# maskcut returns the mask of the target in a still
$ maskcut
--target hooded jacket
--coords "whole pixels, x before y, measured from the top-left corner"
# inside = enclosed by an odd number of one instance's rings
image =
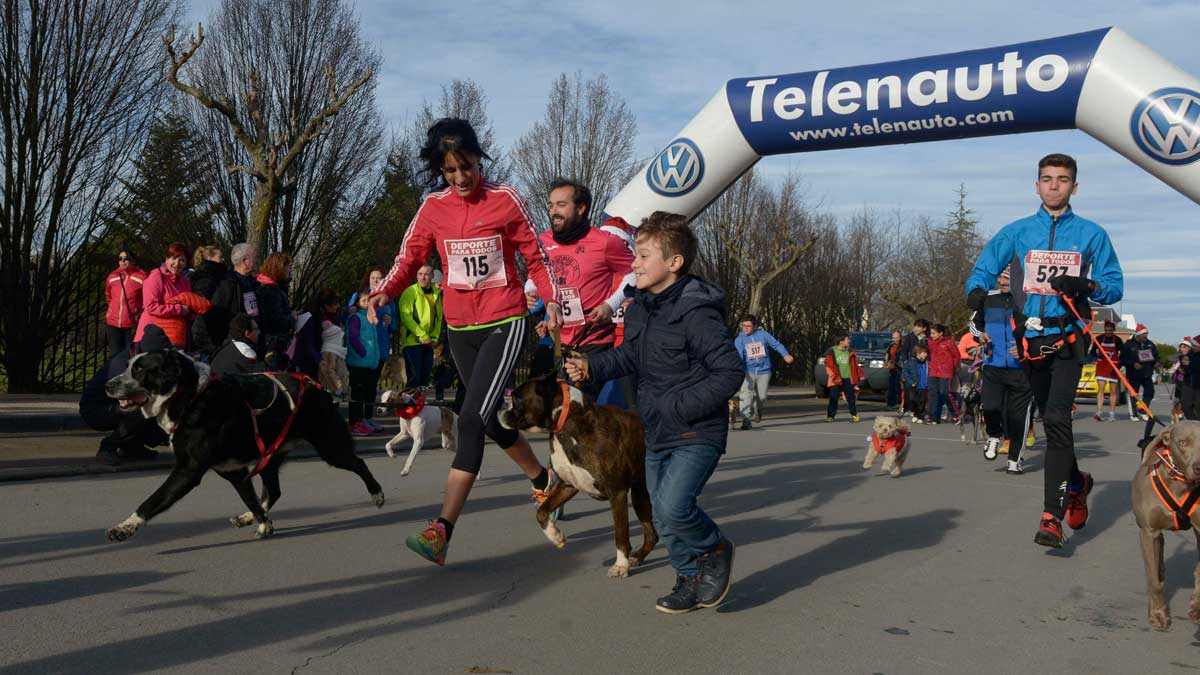
[[[1013,320],[1014,313],[1012,292],[1003,292],[998,289],[992,289],[988,294],[981,309],[974,313],[968,325],[972,334],[978,336],[985,333],[991,342],[983,345],[983,366],[994,368],[1016,369],[1022,367],[1018,357],[1012,355],[1010,349],[1017,346]]]
[[[1011,263],[1011,287],[1017,313],[1018,331],[1024,328],[1025,319],[1031,317],[1041,318],[1042,330],[1024,330],[1025,337],[1059,334],[1065,328],[1078,330],[1077,321],[1058,295],[1051,292],[1033,292],[1029,289],[1048,284],[1049,279],[1065,273],[1093,279],[1098,286],[1088,298],[1104,305],[1114,304],[1123,298],[1123,276],[1120,264],[1106,231],[1097,224],[1079,217],[1069,208],[1059,216],[1052,216],[1042,207],[1033,215],[1013,222],[1001,229],[984,247],[966,284],[966,294],[976,289],[986,290],[993,287],[999,274]],[[1063,254],[1049,257],[1048,252]]]
[[[711,445],[725,451],[728,429],[728,400],[740,389],[745,372],[742,360],[727,337],[725,293],[719,288],[697,277],[686,275],[657,295],[639,289],[625,316],[625,341],[617,348],[589,357],[590,377],[595,381],[607,381],[631,374],[636,377],[638,410],[644,426],[647,451],[655,451],[689,445]]]

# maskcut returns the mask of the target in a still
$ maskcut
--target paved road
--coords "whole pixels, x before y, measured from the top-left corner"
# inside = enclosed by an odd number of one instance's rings
[[[1200,669],[1200,632],[1184,618],[1197,550],[1191,534],[1167,536],[1168,592],[1176,622],[1170,633],[1151,632],[1146,623],[1142,568],[1128,498],[1140,424],[1076,422],[1082,463],[1098,477],[1091,522],[1059,553],[1032,544],[1041,498],[1040,446],[1031,452],[1033,471],[1013,478],[958,441],[953,427],[917,427],[908,473],[896,480],[860,469],[867,424],[823,423],[821,412],[768,419],[759,430],[737,433],[702,502],[738,545],[734,586],[725,606],[677,617],[654,612],[653,602],[673,581],[661,547],[626,581],[605,577],[614,554],[607,506],[590,500],[571,503],[566,550],[554,550],[535,527],[527,485],[500,454],[492,450],[442,569],[407,552],[402,538],[436,513],[449,454],[427,450],[409,478],[399,477],[399,461],[376,456],[368,460],[390,499],[381,510],[374,509],[357,479],[315,461],[297,461],[284,472],[284,498],[274,513],[277,535],[262,543],[225,523],[239,503],[229,486],[214,476],[126,544],[106,544],[102,530],[124,518],[163,479],[161,474],[136,473],[0,485],[4,528],[0,535],[0,673],[80,672],[367,673],[797,673],[1188,673]]]

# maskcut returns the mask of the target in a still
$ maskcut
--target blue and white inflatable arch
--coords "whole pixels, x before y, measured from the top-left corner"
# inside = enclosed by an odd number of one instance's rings
[[[1062,37],[905,61],[783,75],[734,79],[725,84],[691,122],[605,206],[605,213],[636,225],[656,209],[695,216],[762,157],[767,155],[1074,128],[1085,131],[1200,204],[1200,82],[1119,29],[1109,28]]]

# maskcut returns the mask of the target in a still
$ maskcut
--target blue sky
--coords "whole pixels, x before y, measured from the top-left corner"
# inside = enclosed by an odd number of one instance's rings
[[[1200,76],[1200,51],[1195,48],[1200,11],[1197,0],[1103,1],[1082,3],[1008,2],[951,3],[917,0],[878,2],[690,2],[682,13],[678,2],[546,2],[437,3],[369,0],[355,3],[367,37],[385,58],[377,94],[390,123],[402,126],[423,100],[437,98],[441,85],[455,78],[472,78],[486,91],[498,140],[507,148],[541,116],[551,81],[560,73],[606,74],[636,115],[639,127],[638,156],[649,156],[674,137],[726,80],[736,77],[796,72],[896,60],[1008,44],[1116,25],[1192,75]],[[1107,227],[1127,275],[1123,310],[1149,326],[1153,339],[1166,342],[1200,332],[1200,269],[1193,251],[1200,251],[1200,207],[1082,132],[1063,131],[933,143],[845,150],[768,158],[757,165],[771,176],[794,170],[804,174],[811,196],[841,217],[866,207],[886,213],[898,209],[939,218],[953,207],[957,184],[965,182],[969,202],[987,233],[1037,209],[1033,175],[1037,159],[1048,152],[1070,153],[1080,161],[1080,192],[1073,202],[1076,212]],[[195,3],[192,16],[202,19],[216,2],[205,0]]]

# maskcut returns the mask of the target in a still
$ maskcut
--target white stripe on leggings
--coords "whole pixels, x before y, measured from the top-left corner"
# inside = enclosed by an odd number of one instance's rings
[[[502,395],[511,370],[520,354],[520,348],[525,322],[525,318],[523,317],[506,325],[511,329],[505,342],[499,367],[494,375],[480,410],[480,415],[485,421],[500,395]]]

